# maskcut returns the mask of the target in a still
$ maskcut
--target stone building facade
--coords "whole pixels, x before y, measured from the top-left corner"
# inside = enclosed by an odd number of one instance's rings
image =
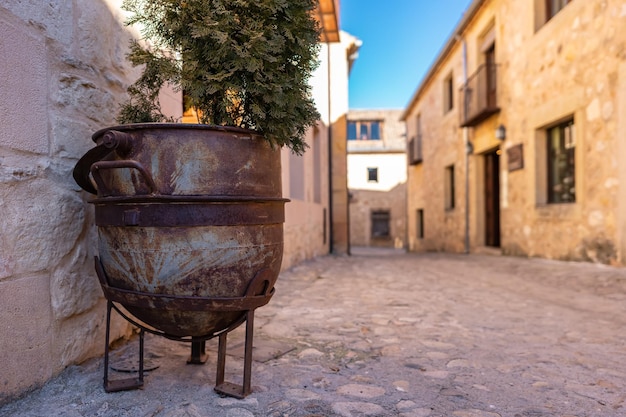
[[[94,257],[97,253],[93,208],[88,202],[89,196],[78,187],[72,178],[72,170],[78,159],[93,146],[90,134],[104,127],[114,125],[119,106],[126,96],[126,88],[139,74],[126,60],[130,38],[140,36],[135,29],[124,25],[126,16],[121,9],[122,0],[60,1],[25,0],[0,2],[0,72],[2,76],[0,100],[2,127],[0,133],[0,331],[0,403],[43,383],[69,365],[103,353],[106,304],[94,272]],[[349,56],[357,41],[347,34],[340,34],[338,23],[339,0],[321,0],[318,12],[324,27],[319,68],[311,82],[322,120],[306,135],[310,148],[303,158],[296,159],[285,150],[282,158],[285,196],[293,200],[286,208],[284,268],[309,257],[328,252],[330,246],[332,195],[330,188],[330,158],[336,158],[345,166],[345,152],[332,154],[332,142],[338,140],[345,147],[345,133],[345,114],[347,110],[347,84]],[[172,116],[181,117],[181,96],[165,90],[166,108]],[[130,335],[130,325],[113,315],[112,338]],[[345,207],[345,215],[338,209],[340,225],[347,216],[347,204],[340,200],[339,207]],[[331,89],[340,93],[338,103],[332,103]],[[345,172],[343,186],[347,201]]]
[[[404,123],[400,119],[403,110],[349,110],[347,126],[348,138],[347,142],[348,156],[348,187],[350,195],[350,245],[355,246],[383,246],[401,248],[405,247],[406,236],[406,139]]]
[[[504,254],[618,264],[626,264],[626,165],[620,160],[626,150],[626,3],[622,0],[575,0],[563,1],[527,0],[475,0],[471,4],[413,96],[404,113],[412,156],[408,172],[408,229],[410,250],[479,251],[486,247]]]

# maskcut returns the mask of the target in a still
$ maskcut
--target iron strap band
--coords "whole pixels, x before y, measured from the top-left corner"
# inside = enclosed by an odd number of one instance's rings
[[[136,307],[160,310],[189,311],[244,311],[253,310],[267,304],[275,293],[274,283],[278,276],[265,268],[258,272],[250,282],[245,294],[240,297],[205,297],[148,293],[123,289],[110,286],[103,266],[98,257],[94,258],[96,272],[106,299],[110,301],[119,303],[126,307]]]
[[[216,297],[177,296],[145,293],[115,288],[101,283],[103,291],[107,300],[119,303],[126,307],[136,307],[160,310],[195,311],[245,311],[255,309],[267,304],[274,294],[274,288],[266,295],[231,297],[226,298]]]
[[[284,223],[284,200],[277,201],[217,202],[175,202],[153,203],[95,203],[95,220],[97,226],[140,227],[186,227],[209,226],[261,225],[278,224]]]

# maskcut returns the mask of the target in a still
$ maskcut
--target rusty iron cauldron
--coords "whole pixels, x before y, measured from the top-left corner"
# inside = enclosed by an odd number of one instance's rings
[[[105,366],[105,390],[112,391],[135,388],[143,384],[142,363],[139,381],[116,384],[108,380],[108,343],[111,307],[141,329],[140,358],[143,362],[143,334],[145,330],[173,339],[192,341],[192,361],[201,361],[198,356],[205,347],[197,343],[220,335],[217,391],[240,398],[250,393],[250,371],[253,310],[269,302],[281,266],[283,247],[284,204],[287,200],[282,198],[280,151],[255,132],[244,129],[203,125],[146,123],[118,126],[96,132],[92,137],[97,146],[86,153],[75,166],[73,174],[78,186],[97,196],[93,200],[98,236],[99,256],[96,260],[96,270],[108,303]],[[247,320],[246,349],[250,343],[250,359],[246,350],[243,388],[223,381],[226,334]]]

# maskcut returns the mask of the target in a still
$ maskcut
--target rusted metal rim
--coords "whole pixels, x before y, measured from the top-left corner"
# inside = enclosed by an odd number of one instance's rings
[[[156,202],[149,200],[145,202],[126,199],[120,200],[116,203],[111,203],[105,199],[100,199],[95,206],[95,220],[97,226],[112,226],[125,227],[129,226],[146,227],[185,227],[208,226],[253,225],[283,224],[284,220],[284,199],[268,200],[263,201],[253,200],[242,201],[234,200],[211,201],[207,200],[174,201],[170,200]]]
[[[191,203],[249,203],[253,202],[262,203],[286,203],[292,201],[289,199],[277,197],[240,196],[220,195],[177,195],[152,194],[148,195],[114,196],[95,198],[88,202],[95,204],[113,204],[134,203],[138,204],[145,203],[167,203],[171,204],[188,202]]]
[[[248,129],[230,126],[209,125],[203,124],[179,123],[135,123],[108,127],[97,131],[92,136],[92,140],[95,142],[108,131],[114,130],[127,132],[136,130],[159,129],[186,130],[199,130],[222,131],[220,132],[239,134],[260,139],[264,139],[263,135],[256,131]]]

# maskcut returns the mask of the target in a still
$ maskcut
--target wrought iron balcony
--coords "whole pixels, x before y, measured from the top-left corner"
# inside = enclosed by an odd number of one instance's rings
[[[461,103],[460,110],[460,127],[471,127],[477,125],[490,116],[500,111],[498,104],[498,93],[497,64],[483,64],[478,69],[467,81],[460,91],[460,99]]]
[[[423,136],[419,135],[410,139],[408,143],[408,159],[409,165],[416,165],[422,162],[422,137]]]

